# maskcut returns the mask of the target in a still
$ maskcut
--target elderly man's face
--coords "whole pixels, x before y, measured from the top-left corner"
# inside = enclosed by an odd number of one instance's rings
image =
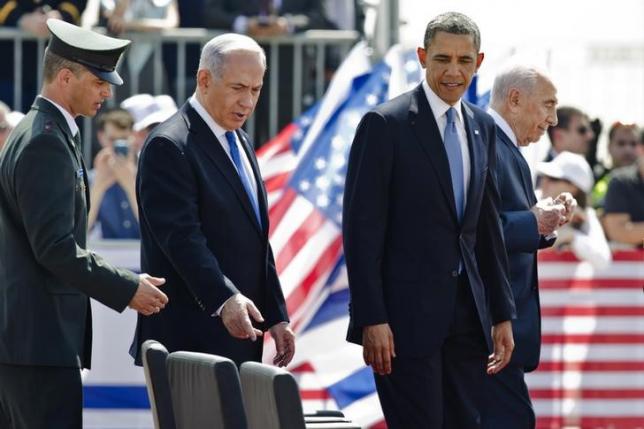
[[[259,55],[253,52],[241,51],[233,51],[226,55],[221,77],[213,77],[208,71],[200,70],[198,77],[200,90],[203,96],[204,106],[208,112],[219,125],[229,131],[240,128],[253,112],[257,103],[263,83],[263,78],[265,70]]]
[[[11,127],[9,123],[7,121],[6,115],[2,112],[0,112],[0,149],[1,149],[9,135],[11,131]]]
[[[510,99],[511,103],[516,102],[517,118],[514,131],[517,138],[517,143],[521,146],[526,146],[531,143],[536,142],[540,139],[547,130],[549,126],[553,126],[557,124],[556,105],[557,107],[556,89],[550,80],[542,76],[539,76],[535,85],[530,93],[522,92],[518,91],[515,95],[516,99]]]
[[[426,79],[432,91],[448,104],[453,105],[461,98],[471,82],[483,59],[483,54],[477,52],[473,36],[456,34],[439,31],[434,36],[427,49],[418,48],[417,53],[420,63],[426,71]]]

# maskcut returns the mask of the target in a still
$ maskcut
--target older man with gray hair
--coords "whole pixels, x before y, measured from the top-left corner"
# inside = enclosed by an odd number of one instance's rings
[[[294,335],[289,327],[285,303],[268,238],[269,225],[266,195],[251,142],[241,127],[253,112],[261,91],[266,65],[265,53],[253,39],[239,34],[224,34],[211,39],[203,48],[198,69],[196,91],[177,113],[156,127],[148,137],[141,152],[137,180],[143,270],[152,267],[167,278],[166,292],[176,301],[164,317],[139,318],[131,351],[137,364],[141,363],[140,346],[146,339],[155,339],[163,343],[169,351],[182,350],[210,353],[225,356],[240,364],[245,361],[260,361],[262,357],[262,332],[268,329],[276,342],[275,365],[286,366],[294,355]]]
[[[535,428],[535,416],[524,379],[524,372],[533,370],[538,366],[540,350],[540,311],[537,272],[537,250],[552,245],[556,237],[555,229],[567,222],[576,203],[570,194],[562,194],[553,199],[548,199],[537,202],[531,180],[530,169],[518,148],[539,140],[549,127],[557,124],[557,99],[555,86],[545,73],[533,67],[517,65],[500,72],[494,81],[489,112],[496,122],[497,178],[501,199],[500,212],[510,270],[510,278],[518,318],[511,323],[516,347],[510,363],[503,372],[488,378],[487,395],[488,403],[482,410],[483,428]]]

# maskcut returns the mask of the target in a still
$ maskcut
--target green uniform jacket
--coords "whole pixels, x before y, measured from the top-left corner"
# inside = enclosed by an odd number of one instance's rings
[[[91,359],[91,316],[89,296],[117,311],[124,311],[136,291],[139,279],[134,273],[112,267],[98,256],[86,249],[87,221],[89,195],[85,167],[64,117],[58,109],[45,99],[38,97],[30,111],[12,133],[0,154],[0,363],[10,364],[79,367],[89,368]]]

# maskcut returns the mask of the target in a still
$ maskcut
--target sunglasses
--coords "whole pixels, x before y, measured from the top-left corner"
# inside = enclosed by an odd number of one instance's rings
[[[583,125],[576,127],[576,129],[577,133],[581,135],[585,135],[591,131],[590,127]]]

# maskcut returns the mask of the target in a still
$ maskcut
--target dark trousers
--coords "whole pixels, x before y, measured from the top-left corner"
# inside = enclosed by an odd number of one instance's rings
[[[0,364],[0,429],[82,429],[82,386],[79,368],[14,365]]]
[[[525,380],[523,367],[516,364],[510,364],[499,373],[487,378],[485,405],[482,409],[483,429],[513,428],[532,429],[536,427],[536,419]]]
[[[466,276],[462,275],[459,280],[457,298],[449,333],[440,349],[434,355],[426,357],[408,357],[400,356],[393,359],[391,375],[383,376],[374,374],[379,398],[387,424],[389,429],[468,429],[481,427],[481,419],[480,410],[485,392],[486,365],[488,352],[478,315]]]

